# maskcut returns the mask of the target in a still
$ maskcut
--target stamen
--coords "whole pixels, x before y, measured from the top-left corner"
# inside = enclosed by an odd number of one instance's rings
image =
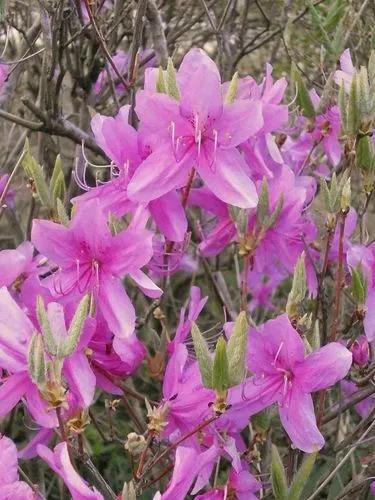
[[[171,134],[172,144],[172,148],[175,149],[175,124],[172,120],[171,123]]]
[[[195,113],[194,116],[194,128],[195,138],[195,142],[198,142],[198,134],[200,133],[199,126],[199,117],[197,113]]]
[[[282,348],[284,344],[284,342],[281,342],[280,346],[279,347],[273,362],[272,363],[272,364],[274,367],[280,354]]]
[[[199,131],[198,134],[198,140],[196,140],[198,147],[198,160],[200,159],[201,145],[201,131]]]

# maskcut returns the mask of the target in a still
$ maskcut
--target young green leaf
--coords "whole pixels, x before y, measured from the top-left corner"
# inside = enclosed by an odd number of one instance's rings
[[[233,327],[233,331],[227,345],[227,353],[229,373],[229,377],[230,387],[239,384],[243,380],[246,370],[246,358],[248,325],[246,317],[246,314],[243,310],[237,317]]]
[[[80,338],[85,321],[88,315],[88,312],[90,300],[90,294],[86,294],[81,300],[77,308],[73,317],[68,331],[68,335],[63,344],[61,348],[61,357],[66,357],[73,353],[77,346]]]
[[[37,317],[46,345],[48,351],[52,356],[56,356],[58,352],[58,345],[55,339],[53,334],[51,325],[45,307],[43,299],[40,295],[39,297],[38,295],[36,303],[36,311]]]
[[[288,500],[288,490],[286,476],[283,464],[280,457],[278,450],[276,446],[272,444],[271,453],[272,458],[271,467],[271,480],[273,493],[276,500]]]
[[[304,116],[308,118],[312,118],[315,116],[315,112],[314,107],[309,94],[299,72],[299,71],[295,63],[292,63],[292,80],[296,86],[297,94],[296,101],[300,108],[301,112]]]
[[[194,345],[195,352],[199,367],[203,383],[206,388],[212,388],[213,370],[213,363],[210,351],[206,342],[204,338],[197,325],[193,322],[191,330],[191,333]]]
[[[212,384],[213,388],[219,393],[226,391],[230,386],[229,379],[229,370],[227,354],[226,347],[226,342],[223,337],[220,337],[216,345],[215,354],[213,363],[212,380]]]
[[[35,384],[39,386],[45,382],[46,376],[46,367],[44,353],[44,348],[42,336],[36,332],[33,336],[31,340],[29,348],[28,361],[28,367],[30,375]]]
[[[177,81],[176,75],[176,71],[175,69],[171,58],[168,58],[167,68],[166,73],[166,90],[168,95],[176,100],[180,100],[180,93]]]
[[[314,465],[317,455],[317,453],[306,454],[300,467],[294,477],[292,483],[290,487],[288,496],[288,500],[299,500],[301,497],[304,488],[308,480]]]

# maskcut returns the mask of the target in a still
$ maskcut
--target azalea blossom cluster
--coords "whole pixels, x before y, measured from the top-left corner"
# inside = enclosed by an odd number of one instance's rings
[[[352,409],[365,420],[374,415],[375,247],[368,236],[366,214],[374,188],[375,159],[373,133],[375,110],[375,56],[371,56],[368,68],[355,69],[348,50],[343,53],[338,70],[329,78],[323,91],[308,90],[297,68],[290,86],[286,77],[275,79],[269,64],[260,83],[250,76],[234,75],[230,82],[223,82],[215,62],[201,49],[191,49],[176,70],[170,59],[166,68],[145,68],[143,87],[137,90],[134,105],[123,105],[114,117],[96,113],[91,120],[92,137],[107,164],[98,167],[85,157],[84,169],[78,160],[73,173],[80,193],[67,200],[64,177],[59,158],[49,180],[26,144],[21,160],[35,196],[43,208],[32,222],[31,240],[0,252],[0,417],[5,420],[20,407],[33,428],[19,449],[7,435],[0,437],[0,498],[41,498],[44,493],[18,476],[17,464],[35,458],[46,463],[65,484],[74,500],[115,498],[114,492],[98,472],[90,482],[83,469],[90,460],[90,446],[84,437],[88,427],[95,424],[95,409],[105,395],[112,413],[125,401],[133,432],[119,437],[123,452],[131,457],[132,475],[123,477],[124,488],[117,498],[132,499],[150,490],[154,499],[251,499],[274,491],[276,498],[298,498],[309,477],[305,460],[319,460],[319,450],[334,449],[336,436],[327,424]],[[295,456],[307,454],[298,479],[293,468],[287,485],[279,453],[274,445],[266,470],[259,466],[263,454],[269,453],[271,443]],[[10,210],[18,203],[6,175],[0,179],[1,202]],[[184,306],[173,302],[173,282],[183,279]],[[108,75],[102,70],[92,92],[98,95]],[[218,303],[216,318],[207,320],[207,304]],[[354,177],[361,188],[356,201],[350,190]],[[127,64],[125,54],[116,54],[115,64]],[[114,90],[121,96],[127,91],[121,83]],[[284,487],[287,496],[277,497],[278,488]]]

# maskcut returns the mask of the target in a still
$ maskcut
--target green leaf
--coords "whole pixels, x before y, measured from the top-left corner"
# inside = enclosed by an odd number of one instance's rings
[[[318,113],[323,113],[335,103],[336,93],[334,85],[334,77],[333,79],[334,74],[332,73],[331,73],[328,78],[325,84],[319,104],[318,111]]]
[[[30,344],[29,348],[28,361],[28,369],[31,377],[35,384],[39,386],[45,382],[46,376],[46,367],[44,353],[44,348],[42,336],[39,333],[35,333],[32,338]]]
[[[340,109],[341,123],[341,130],[345,135],[347,132],[347,101],[344,83],[342,81],[341,83],[338,95],[338,104]]]
[[[366,302],[367,296],[367,289],[368,285],[361,266],[356,267],[351,269],[352,273],[352,280],[351,289],[352,295],[357,304],[362,305]]]
[[[268,228],[266,229],[271,229],[277,221],[282,209],[284,201],[284,197],[282,192],[281,194],[277,201],[275,208],[270,216],[264,225]]]
[[[49,209],[53,209],[52,201],[50,196],[50,192],[45,179],[43,169],[37,162],[30,152],[29,144],[28,139],[26,139],[24,149],[24,154],[22,162],[22,165],[28,177],[32,179],[35,185],[36,191],[42,204]]]
[[[59,154],[56,159],[55,164],[50,183],[50,192],[53,200],[56,204],[56,200],[59,199],[64,202],[66,194],[65,178],[63,173],[61,163],[61,158]]]
[[[44,303],[42,296],[38,296],[36,303],[36,313],[37,317],[46,345],[48,351],[52,356],[56,356],[58,352],[58,345],[54,337],[51,326]]]
[[[243,379],[246,372],[246,356],[248,332],[248,326],[246,314],[243,310],[238,316],[234,324],[233,331],[227,345],[227,354],[230,387],[239,384]]]
[[[320,33],[324,42],[325,46],[326,49],[330,52],[332,52],[331,41],[325,28],[322,20],[316,8],[312,2],[311,0],[306,0],[306,3],[309,8],[310,11],[312,16],[312,20],[314,24]]]
[[[226,347],[226,343],[223,337],[220,337],[216,345],[215,354],[213,363],[212,380],[212,386],[218,393],[222,393],[228,389],[230,385],[229,382],[229,370],[227,354]]]
[[[276,446],[272,444],[271,453],[272,458],[271,467],[271,480],[273,493],[276,500],[288,500],[288,490],[286,476],[283,464],[280,457],[278,450]]]
[[[370,83],[374,81],[375,79],[375,50],[372,50],[370,56],[368,66],[368,72]]]
[[[356,135],[358,134],[361,122],[360,105],[359,101],[358,78],[357,73],[353,77],[350,89],[349,96],[348,108],[347,121],[347,129],[349,134]]]
[[[316,461],[317,453],[313,453],[305,455],[304,459],[299,469],[295,475],[289,490],[288,500],[299,500],[301,497],[304,488],[309,478],[315,462]]]
[[[180,100],[180,93],[178,83],[177,84],[176,72],[171,58],[168,58],[167,68],[166,73],[166,87],[167,93],[168,95],[176,100]]]
[[[333,31],[336,27],[345,14],[346,10],[346,2],[343,0],[336,0],[333,4],[329,9],[326,17],[323,24],[325,31],[329,32]]]
[[[158,93],[162,93],[166,94],[167,93],[165,81],[164,76],[164,72],[162,68],[160,66],[158,69],[156,84],[156,90]]]
[[[299,106],[301,112],[305,117],[310,118],[315,117],[315,112],[314,107],[309,94],[299,72],[299,71],[295,63],[292,63],[292,80],[296,86],[297,94],[296,101]]]
[[[267,181],[265,176],[262,181],[261,186],[257,208],[257,221],[259,225],[263,225],[268,217],[269,213],[269,197]]]
[[[233,76],[230,83],[225,96],[225,104],[232,104],[235,100],[238,88],[238,84],[239,80],[238,72],[235,72]]]
[[[295,266],[294,271],[292,287],[288,297],[286,309],[288,316],[292,319],[297,313],[297,308],[300,303],[304,300],[307,290],[307,286],[305,264],[305,256],[304,251],[299,257]]]
[[[65,226],[68,227],[70,222],[69,217],[63,204],[60,198],[56,198],[56,209],[58,218],[60,223]]]
[[[368,73],[366,67],[362,66],[361,67],[358,74],[358,103],[360,114],[361,116],[365,116],[369,113],[370,109],[370,90],[369,86]]]
[[[199,367],[203,383],[206,388],[212,388],[213,370],[213,363],[210,351],[206,342],[198,327],[195,323],[192,323],[191,333],[194,345],[194,347]]]
[[[90,294],[86,294],[81,300],[77,308],[73,317],[69,328],[67,337],[62,345],[61,350],[59,354],[62,357],[66,357],[74,352],[78,344],[87,315],[88,317],[90,298]]]

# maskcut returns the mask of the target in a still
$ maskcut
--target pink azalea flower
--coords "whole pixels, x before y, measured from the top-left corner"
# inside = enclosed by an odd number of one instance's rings
[[[243,388],[239,387],[231,396],[234,401],[239,392],[243,393],[249,413],[253,414],[258,412],[275,402],[279,404],[279,412],[282,424],[293,443],[296,447],[308,453],[318,450],[324,446],[324,439],[317,427],[311,393],[330,387],[345,377],[352,365],[352,355],[345,347],[338,343],[333,342],[306,356],[303,341],[296,330],[292,326],[286,314],[266,322],[257,329],[250,329],[248,353],[248,368],[255,376],[247,380]],[[230,412],[241,408],[241,402],[234,404]]]
[[[151,152],[152,148],[146,136],[137,132],[128,122],[128,117],[130,106],[126,105],[121,108],[117,116],[109,117],[99,114],[95,115],[91,122],[91,126],[98,144],[106,154],[114,163],[118,171],[114,173],[111,167],[112,176],[111,180],[91,189],[84,181],[80,181],[76,173],[76,178],[80,186],[88,192],[73,199],[72,202],[78,205],[97,198],[105,214],[110,212],[117,217],[136,210],[137,204],[129,199],[127,193],[127,187],[130,180],[141,163]],[[177,192],[173,190],[149,202],[148,209],[153,219],[163,234],[171,241],[183,241],[187,230],[187,220]]]
[[[69,227],[43,220],[33,220],[32,239],[39,251],[57,265],[60,269],[43,282],[58,298],[64,296],[71,300],[88,292],[93,293],[99,308],[115,337],[113,346],[120,356],[124,349],[138,342],[134,335],[135,321],[135,310],[122,284],[122,278],[128,275],[136,282],[143,292],[153,297],[161,295],[161,291],[140,269],[149,262],[152,255],[152,234],[135,223],[113,237],[97,199],[78,207],[76,214]]]
[[[5,436],[0,436],[0,496],[1,500],[34,500],[38,499],[36,495],[28,484],[19,480],[17,449],[12,440]]]
[[[137,93],[136,111],[141,123],[141,128],[156,136],[160,145],[140,166],[129,183],[128,192],[130,198],[139,202],[146,202],[159,197],[173,189],[184,187],[187,183],[192,168],[196,168],[199,175],[209,189],[224,202],[246,208],[256,206],[257,200],[254,185],[248,176],[246,163],[236,147],[263,126],[262,119],[254,120],[254,111],[257,105],[240,99],[232,104],[224,104],[219,73],[215,64],[202,50],[193,49],[185,56],[177,75],[182,100],[178,101],[166,95],[150,90],[142,90]]]
[[[26,399],[27,408],[36,422],[43,427],[54,428],[58,424],[55,412],[48,409],[48,402],[43,400],[37,387],[32,380],[28,371],[28,351],[31,339],[35,331],[35,327],[25,313],[12,298],[4,286],[0,291],[0,367],[6,370],[9,375],[4,379],[0,389],[0,416],[6,416],[22,398]],[[64,360],[63,369],[64,379],[68,382],[70,391],[75,393],[80,408],[88,408],[92,402],[94,395],[96,380],[84,351],[93,330],[88,319],[82,333],[80,341],[75,352]],[[62,305],[52,302],[47,305],[47,312],[56,340],[67,335]]]
[[[104,497],[94,488],[89,487],[85,481],[80,477],[71,463],[66,442],[62,442],[55,447],[53,451],[43,445],[38,445],[37,450],[39,455],[49,466],[55,473],[59,475],[66,485],[72,497],[72,500],[104,500]]]
[[[346,48],[340,57],[340,65],[341,69],[335,71],[334,75],[334,79],[337,84],[340,85],[343,83],[346,91],[349,92],[355,70],[354,66],[352,62],[350,50]]]
[[[311,198],[310,186],[299,180],[289,168],[282,167],[278,175],[268,180],[269,202],[270,214],[275,209],[279,199],[283,199],[282,209],[274,225],[268,229],[260,240],[253,255],[253,267],[248,276],[250,286],[257,281],[252,274],[258,275],[271,276],[271,282],[275,283],[274,276],[276,272],[279,282],[293,272],[296,261],[307,245],[316,238],[316,229],[311,220],[304,216],[304,211]],[[224,249],[236,236],[235,226],[227,211],[223,206],[219,216],[219,222],[214,228],[204,239],[199,248],[203,254],[209,256],[216,255]],[[306,260],[309,287],[312,294],[316,289],[316,277],[310,261]],[[248,232],[250,235],[257,221],[255,210],[249,212]],[[259,182],[258,191],[262,188]],[[215,212],[219,214],[215,207]]]

